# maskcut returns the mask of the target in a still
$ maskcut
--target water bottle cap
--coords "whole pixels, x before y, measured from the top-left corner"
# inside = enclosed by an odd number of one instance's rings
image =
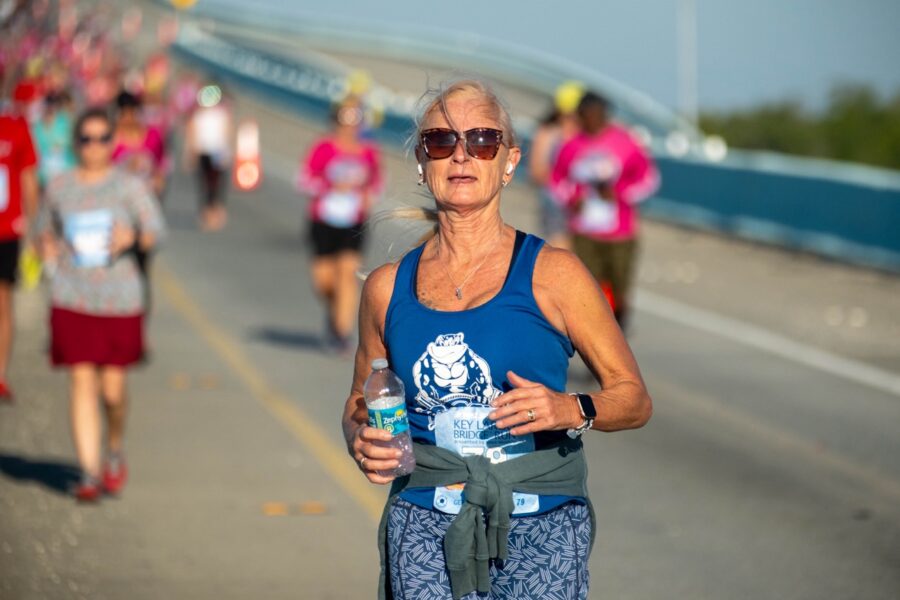
[[[372,361],[372,366],[373,370],[378,370],[388,368],[389,364],[386,358],[377,358]]]

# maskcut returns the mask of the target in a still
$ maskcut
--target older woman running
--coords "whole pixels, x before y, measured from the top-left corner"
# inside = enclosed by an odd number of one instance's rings
[[[345,408],[343,424],[349,451],[371,483],[385,484],[393,480],[378,473],[397,467],[400,451],[383,446],[391,434],[369,426],[362,390],[373,359],[385,356],[404,383],[417,466],[410,476],[394,480],[380,530],[382,561],[380,598],[567,599],[588,597],[587,561],[594,532],[581,436],[591,430],[613,431],[641,427],[651,418],[651,401],[631,352],[594,278],[571,252],[555,248],[502,222],[500,199],[521,158],[509,115],[493,92],[483,83],[466,80],[445,87],[426,102],[415,133],[419,179],[433,195],[436,209],[422,212],[435,222],[434,235],[395,263],[376,268],[365,283],[360,310],[360,337],[352,389]],[[565,393],[568,360],[577,349],[602,384],[602,390],[572,395]]]

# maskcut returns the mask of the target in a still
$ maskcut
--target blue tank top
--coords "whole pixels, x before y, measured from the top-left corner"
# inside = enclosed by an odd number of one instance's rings
[[[555,391],[564,391],[569,358],[573,355],[573,347],[569,339],[546,320],[533,295],[532,278],[536,259],[544,242],[540,238],[517,231],[515,247],[506,280],[499,293],[483,305],[457,312],[433,310],[419,302],[416,288],[417,270],[425,244],[409,252],[400,262],[385,322],[385,339],[391,367],[404,382],[411,437],[418,443],[437,445],[463,454],[482,454],[494,462],[502,462],[547,446],[567,435],[564,431],[544,432],[522,436],[512,436],[505,430],[497,429],[487,417],[493,399],[512,388],[506,377],[510,370],[529,380],[538,382]],[[462,505],[462,484],[446,487],[406,489],[400,496],[419,506],[456,514]],[[543,496],[515,493],[515,517],[543,513],[573,499],[566,496]]]

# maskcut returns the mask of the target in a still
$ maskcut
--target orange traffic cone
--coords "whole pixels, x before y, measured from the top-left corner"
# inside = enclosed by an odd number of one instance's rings
[[[259,129],[256,120],[249,119],[241,122],[237,131],[237,139],[233,177],[236,188],[242,191],[251,191],[261,184],[262,174],[259,146]]]

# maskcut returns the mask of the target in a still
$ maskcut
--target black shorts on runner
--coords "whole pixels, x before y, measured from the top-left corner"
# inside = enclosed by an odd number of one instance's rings
[[[0,282],[5,282],[11,284],[15,283],[17,279],[20,250],[20,240],[8,240],[6,241],[0,241]]]
[[[210,208],[224,203],[225,186],[227,179],[225,170],[210,154],[200,154],[198,160],[198,172],[200,188],[200,200],[201,208]]]
[[[363,225],[358,225],[347,228],[334,227],[324,223],[313,221],[310,227],[309,238],[315,256],[325,256],[337,254],[344,251],[360,252],[363,242]]]

